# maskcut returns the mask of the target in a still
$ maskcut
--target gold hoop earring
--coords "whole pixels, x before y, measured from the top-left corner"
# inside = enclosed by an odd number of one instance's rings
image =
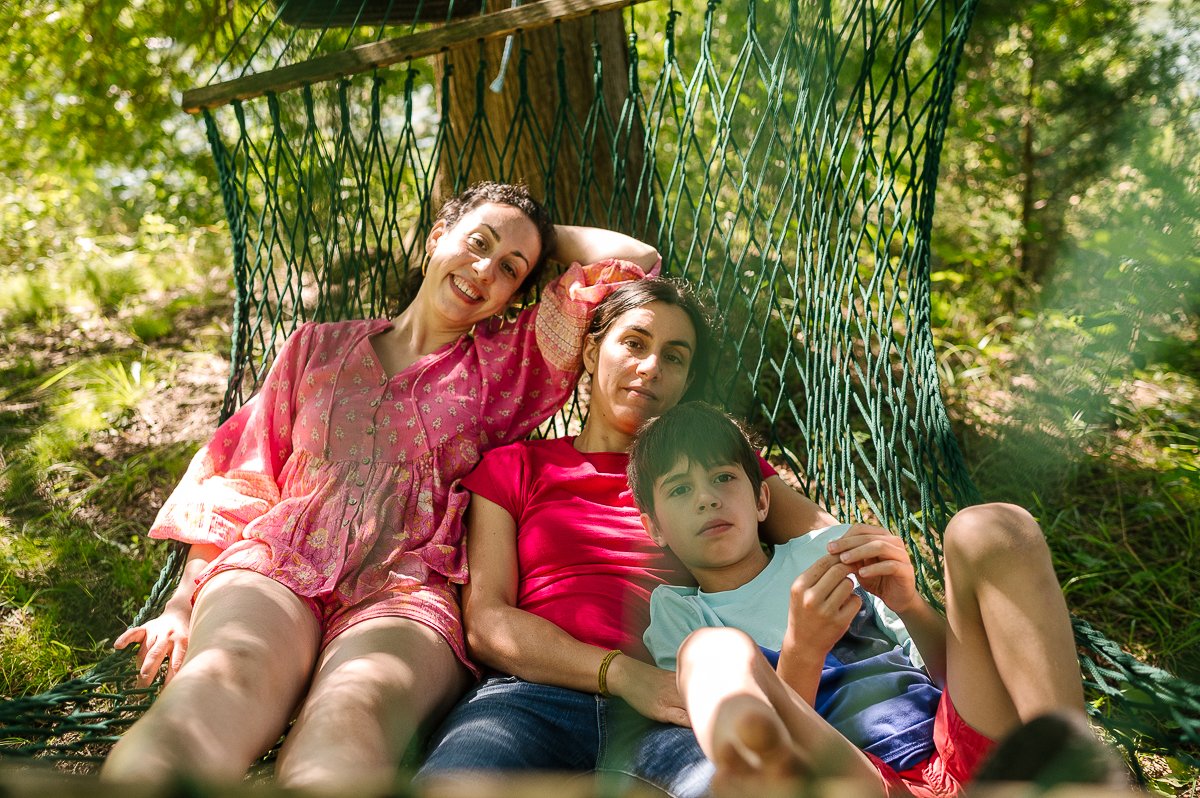
[[[427,257],[422,261],[421,272],[423,276],[427,274],[427,271],[429,263],[429,258]]]

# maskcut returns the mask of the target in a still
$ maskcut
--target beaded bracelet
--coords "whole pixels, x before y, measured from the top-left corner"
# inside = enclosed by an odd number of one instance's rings
[[[604,698],[611,697],[607,687],[607,673],[610,665],[614,658],[623,652],[615,649],[607,652],[601,662],[598,672],[598,693]]]

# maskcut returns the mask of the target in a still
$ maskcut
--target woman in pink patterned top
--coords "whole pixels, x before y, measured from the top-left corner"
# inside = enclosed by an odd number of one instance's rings
[[[160,617],[125,632],[115,645],[139,644],[140,683],[148,685],[166,660],[166,687],[156,702],[115,746],[102,772],[105,779],[159,780],[184,771],[211,779],[237,779],[295,721],[278,758],[277,777],[288,785],[387,783],[418,725],[438,715],[464,691],[474,670],[464,651],[457,592],[467,573],[459,532],[467,493],[450,489],[488,449],[520,439],[560,407],[575,385],[584,331],[596,303],[618,283],[642,277],[659,262],[654,248],[612,231],[556,225],[522,187],[483,182],[445,204],[426,242],[426,275],[413,302],[395,319],[301,325],[285,342],[258,394],[220,427],[161,511],[149,534],[191,544],[182,580]],[[506,325],[503,316],[519,290],[535,281],[547,257],[575,265],[543,291],[543,300]]]

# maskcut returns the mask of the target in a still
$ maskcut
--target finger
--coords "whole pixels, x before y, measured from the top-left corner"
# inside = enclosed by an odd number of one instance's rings
[[[793,583],[794,587],[798,586],[802,589],[808,588],[818,583],[830,568],[839,564],[840,560],[836,555],[828,554],[818,559],[800,574]]]
[[[834,617],[839,617],[843,609],[848,604],[859,600],[854,593],[857,584],[853,575],[849,574],[844,578],[839,580],[830,593],[825,604],[825,611]]]
[[[169,683],[182,666],[186,656],[187,646],[187,641],[179,641],[172,648],[168,665],[168,669],[164,680],[164,684]]]
[[[852,524],[850,528],[842,537],[844,538],[851,535],[880,536],[894,536],[889,530],[878,525],[859,523],[857,524]]]
[[[865,579],[881,577],[895,576],[903,574],[906,570],[901,563],[893,560],[882,560],[877,562],[865,565],[858,569],[858,573],[859,577]]]
[[[114,641],[113,646],[116,649],[123,649],[128,645],[135,642],[140,643],[144,641],[146,631],[143,626],[129,628],[124,632]]]
[[[836,616],[838,621],[844,623],[847,629],[863,605],[861,597],[855,594],[851,594],[839,608]]]
[[[850,576],[855,569],[843,563],[838,563],[824,573],[820,582],[816,582],[815,591],[825,602],[835,598],[835,592],[841,597],[836,599],[839,605],[845,598],[844,592],[850,592],[855,588]]]
[[[827,551],[834,553],[847,550],[868,540],[898,538],[883,528],[867,525],[855,525],[840,537],[830,541],[827,545]]]
[[[838,555],[842,563],[854,563],[869,559],[885,559],[894,560],[907,559],[907,554],[902,545],[898,546],[891,541],[876,539],[871,540],[848,550],[842,552]]]
[[[169,639],[165,638],[149,648],[139,671],[139,683],[143,686],[148,685],[158,673],[167,654],[167,648],[169,644]]]
[[[902,543],[902,538],[888,533],[874,535],[857,535],[849,536],[833,541],[826,547],[830,553],[841,553],[863,545],[881,542],[891,544]]]

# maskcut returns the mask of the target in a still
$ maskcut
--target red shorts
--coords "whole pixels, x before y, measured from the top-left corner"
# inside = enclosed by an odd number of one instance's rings
[[[934,733],[935,752],[925,761],[911,768],[899,772],[867,753],[883,776],[889,796],[910,794],[919,798],[946,798],[959,795],[996,743],[968,725],[955,710],[948,692],[943,692],[935,718]]]

